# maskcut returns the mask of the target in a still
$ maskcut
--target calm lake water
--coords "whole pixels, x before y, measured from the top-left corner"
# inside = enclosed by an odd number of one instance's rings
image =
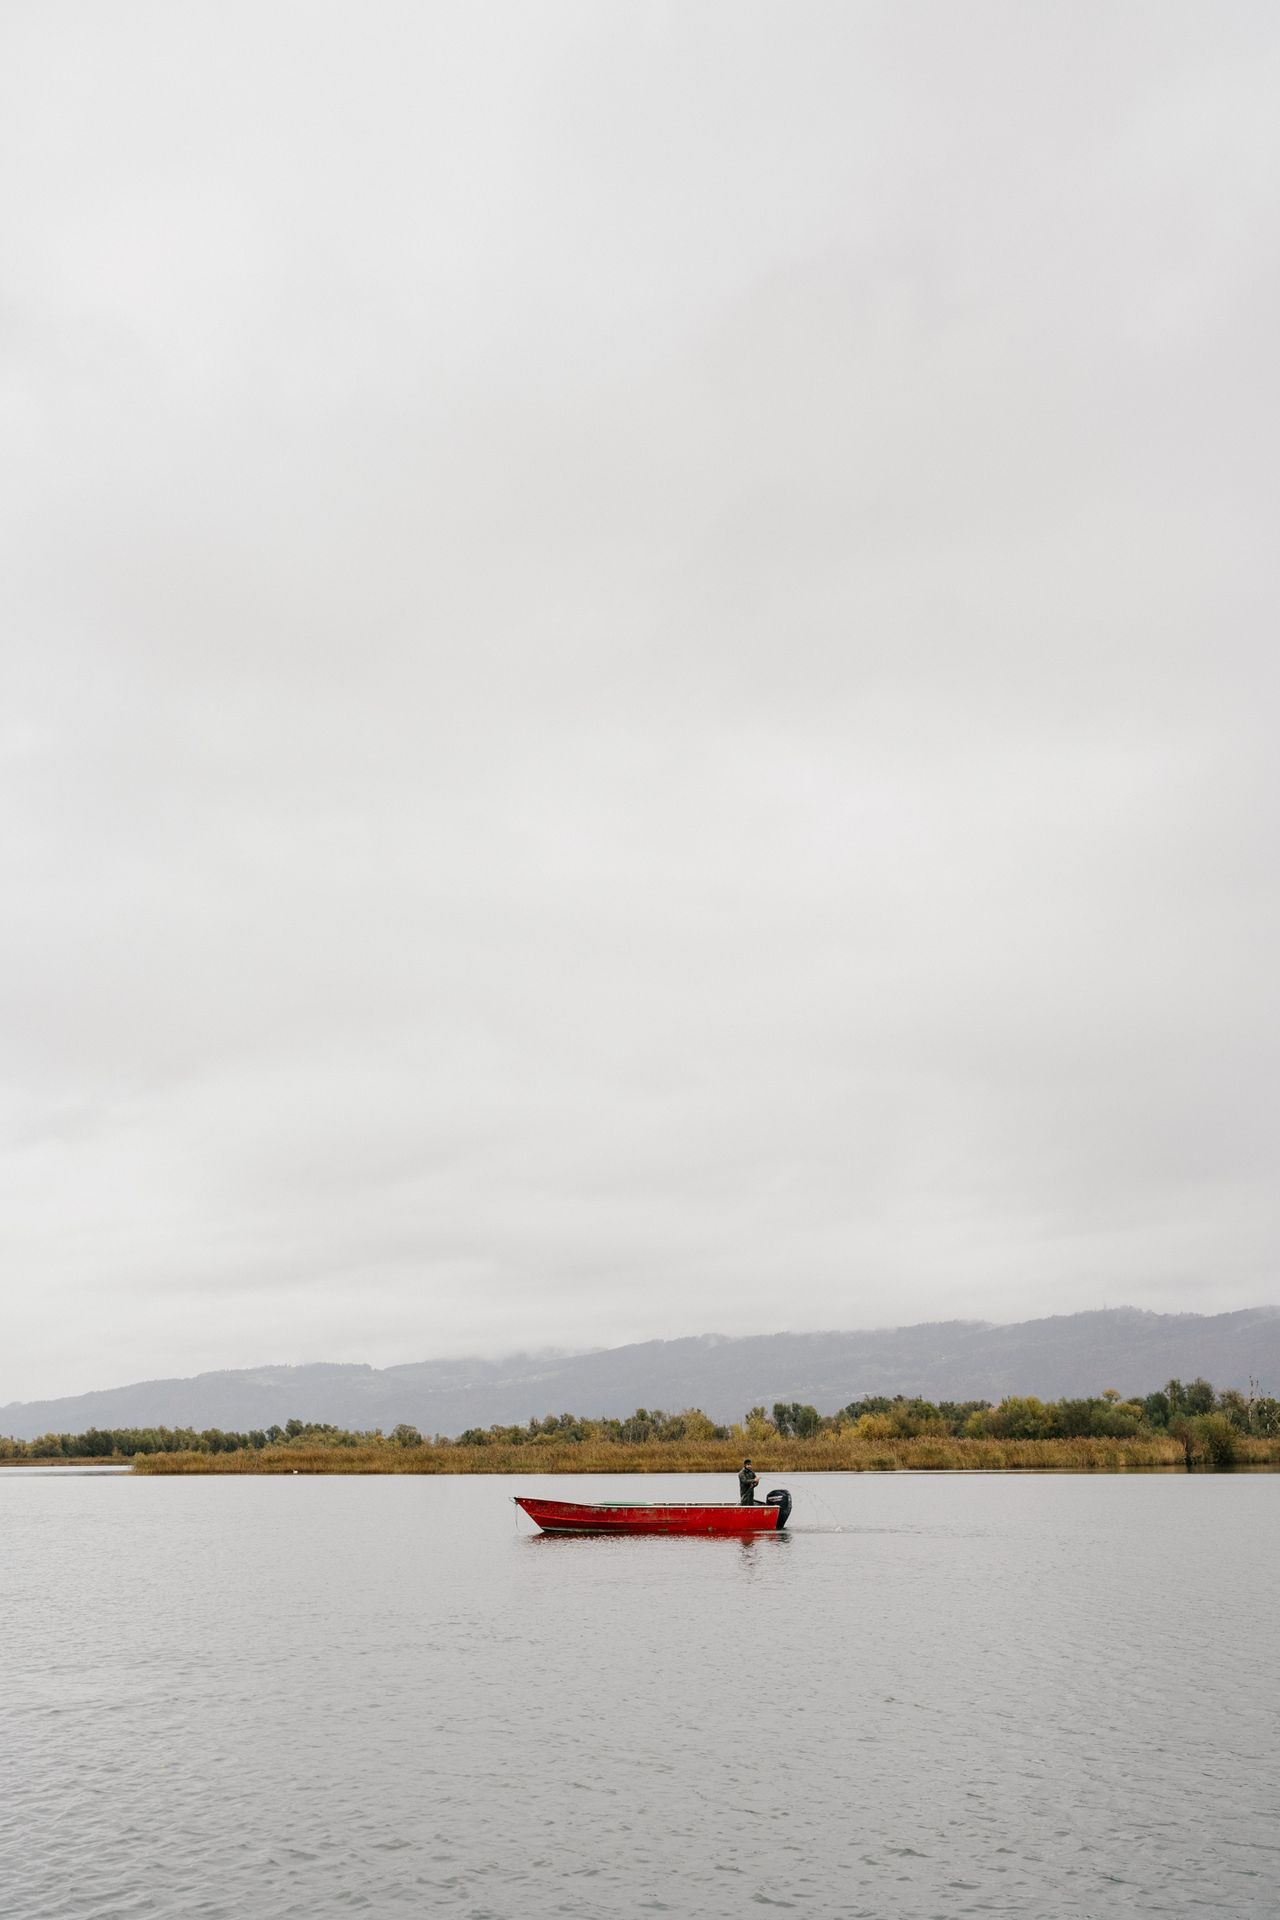
[[[793,1532],[754,1540],[555,1540],[516,1529],[511,1491],[729,1499],[733,1486],[695,1478],[137,1478],[44,1471],[0,1473],[0,1907],[10,1920],[201,1916],[201,1920],[325,1920],[357,1913],[527,1920],[532,1916],[741,1916],[769,1909],[874,1920],[938,1916],[1275,1915],[1280,1899],[1280,1477],[782,1476],[797,1497]]]

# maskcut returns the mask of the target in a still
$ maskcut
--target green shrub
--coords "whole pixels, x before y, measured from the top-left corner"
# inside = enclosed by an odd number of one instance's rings
[[[1230,1419],[1222,1413],[1211,1413],[1200,1416],[1193,1421],[1200,1456],[1206,1466],[1214,1471],[1228,1471],[1238,1463],[1238,1432]]]

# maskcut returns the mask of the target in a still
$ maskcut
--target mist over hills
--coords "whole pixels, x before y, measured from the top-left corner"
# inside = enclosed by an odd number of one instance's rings
[[[0,1432],[28,1440],[48,1431],[159,1425],[250,1429],[296,1417],[367,1430],[409,1420],[425,1432],[454,1435],[470,1426],[515,1423],[557,1412],[622,1416],[642,1405],[675,1410],[697,1405],[718,1421],[737,1420],[752,1404],[798,1399],[828,1413],[864,1394],[919,1393],[933,1399],[997,1399],[1013,1391],[1054,1398],[1102,1391],[1146,1392],[1171,1377],[1206,1376],[1219,1388],[1259,1381],[1265,1391],[1280,1392],[1280,1306],[1213,1315],[1163,1314],[1120,1308],[999,1325],[958,1320],[891,1329],[734,1337],[707,1335],[578,1354],[524,1353],[501,1358],[424,1361],[380,1369],[358,1364],[267,1366],[131,1384],[64,1398],[0,1406]]]

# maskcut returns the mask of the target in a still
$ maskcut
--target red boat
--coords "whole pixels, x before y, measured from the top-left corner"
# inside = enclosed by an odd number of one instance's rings
[[[738,1536],[761,1532],[776,1532],[785,1527],[791,1510],[790,1494],[781,1489],[770,1492],[763,1504],[701,1504],[581,1503],[516,1496],[514,1501],[546,1533],[729,1535]]]

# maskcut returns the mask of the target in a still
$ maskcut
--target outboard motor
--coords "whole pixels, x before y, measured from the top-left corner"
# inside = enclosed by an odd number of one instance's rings
[[[784,1489],[775,1489],[768,1492],[765,1503],[779,1508],[779,1513],[777,1525],[779,1531],[784,1529],[787,1525],[792,1507],[792,1500],[788,1491]]]

